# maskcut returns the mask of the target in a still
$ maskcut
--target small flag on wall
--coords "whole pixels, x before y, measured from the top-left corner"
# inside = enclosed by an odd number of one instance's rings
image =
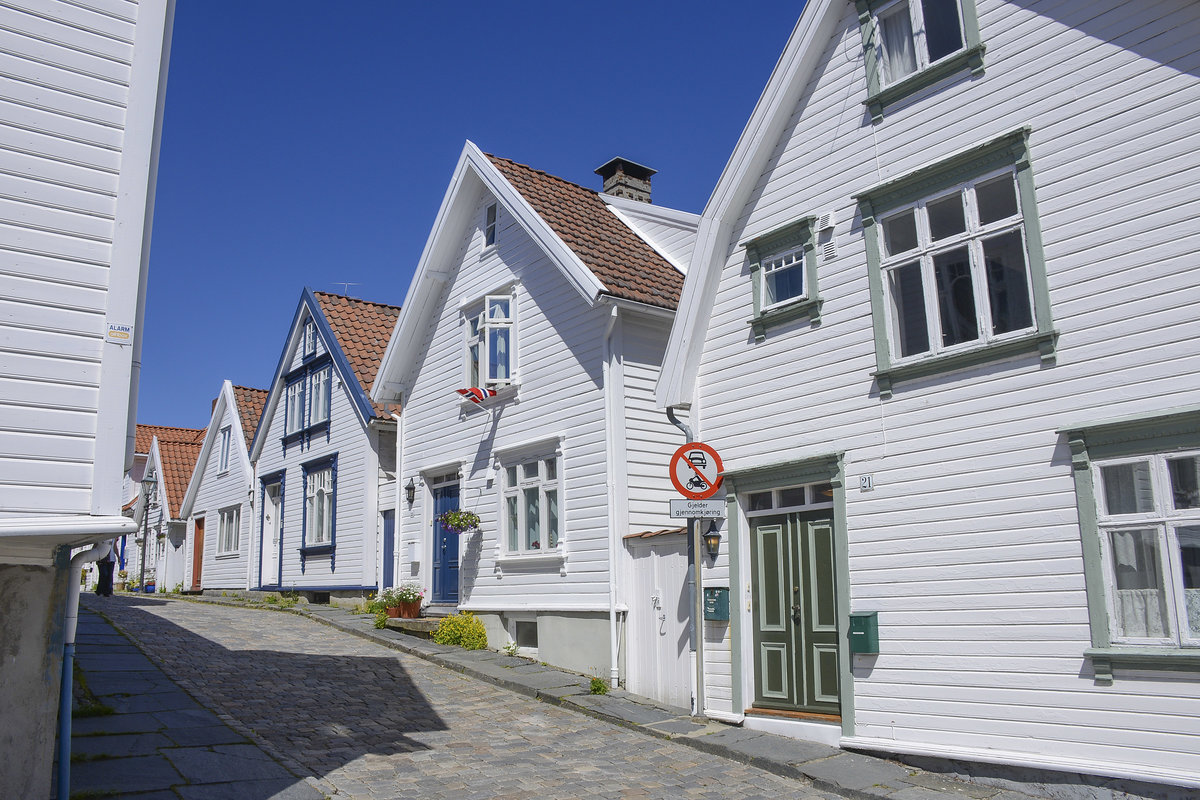
[[[496,396],[496,390],[489,389],[478,387],[469,387],[456,390],[458,394],[468,399],[477,404],[488,398]]]

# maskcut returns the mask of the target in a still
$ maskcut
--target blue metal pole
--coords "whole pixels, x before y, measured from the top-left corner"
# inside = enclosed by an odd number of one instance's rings
[[[75,645],[72,641],[64,646],[60,695],[58,764],[57,781],[57,800],[69,800],[70,792],[70,769],[72,725],[73,665]]]

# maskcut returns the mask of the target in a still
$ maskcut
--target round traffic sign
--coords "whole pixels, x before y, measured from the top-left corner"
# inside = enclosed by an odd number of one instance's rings
[[[686,498],[696,500],[711,498],[721,487],[723,466],[720,457],[712,447],[699,442],[690,442],[679,448],[671,457],[669,470],[671,480],[677,490]]]

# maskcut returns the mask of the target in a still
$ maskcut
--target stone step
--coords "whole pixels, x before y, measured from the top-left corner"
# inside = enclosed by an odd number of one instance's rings
[[[431,604],[422,608],[421,612],[423,617],[439,618],[456,614],[458,611],[457,605],[453,604]]]
[[[417,637],[429,639],[440,622],[439,618],[408,619],[402,618],[389,618],[386,624],[387,628],[399,631]]]

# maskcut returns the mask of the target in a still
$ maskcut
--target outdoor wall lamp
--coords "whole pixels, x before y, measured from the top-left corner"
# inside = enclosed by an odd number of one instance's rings
[[[721,536],[717,528],[716,520],[710,522],[709,530],[705,533],[703,537],[707,554],[714,560],[718,554]]]
[[[413,479],[410,478],[409,482],[405,485],[404,489],[406,501],[410,505],[414,504],[416,489]]]

